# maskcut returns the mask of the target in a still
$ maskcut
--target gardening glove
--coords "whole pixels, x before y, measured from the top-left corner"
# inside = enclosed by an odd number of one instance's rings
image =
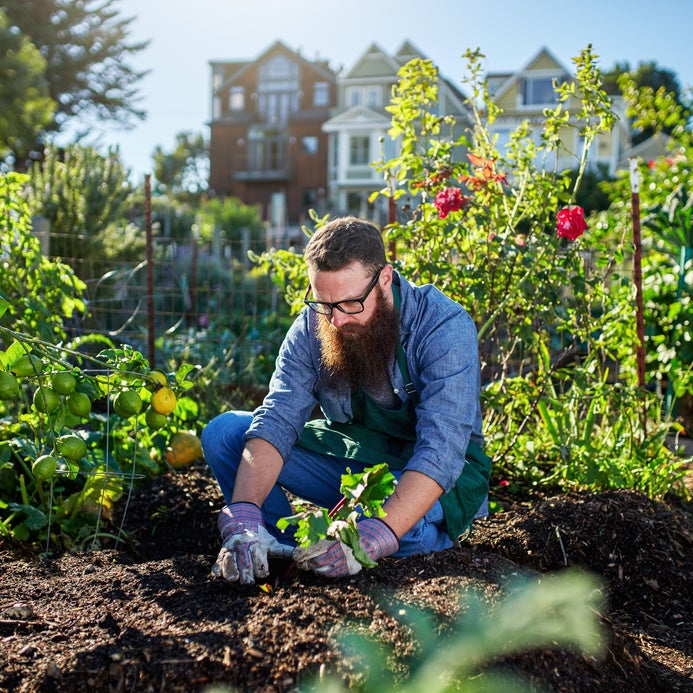
[[[323,539],[308,548],[298,547],[293,550],[293,559],[299,568],[303,570],[311,570],[317,574],[325,577],[336,578],[357,574],[362,568],[361,563],[355,558],[351,547],[338,540],[331,540]],[[360,544],[368,556],[374,561],[394,553],[399,549],[399,541],[396,535],[384,521],[374,518],[366,518],[357,523]]]
[[[231,582],[239,582],[243,585],[253,584],[256,578],[265,578],[269,575],[268,556],[290,558],[294,547],[282,544],[268,532],[265,526],[260,508],[256,504],[245,502],[237,502],[226,506],[220,513],[218,519],[218,526],[222,536],[223,544],[212,570],[212,574]]]

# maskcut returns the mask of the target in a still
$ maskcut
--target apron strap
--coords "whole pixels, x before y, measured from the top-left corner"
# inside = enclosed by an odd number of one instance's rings
[[[404,388],[408,395],[416,402],[418,402],[418,393],[412,381],[408,368],[406,360],[406,356],[399,337],[398,339],[396,353],[396,359],[401,374],[405,382]],[[399,311],[401,304],[401,300],[398,283],[392,282],[395,309]]]

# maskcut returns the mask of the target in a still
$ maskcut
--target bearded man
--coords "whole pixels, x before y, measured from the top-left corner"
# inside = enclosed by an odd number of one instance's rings
[[[486,515],[490,461],[481,448],[480,371],[476,329],[468,312],[431,285],[417,286],[406,281],[387,261],[381,231],[373,224],[350,216],[332,220],[314,233],[304,251],[310,281],[305,298],[306,305],[289,330],[281,346],[267,396],[256,412],[227,412],[214,418],[202,431],[203,452],[228,504],[220,513],[218,523],[223,543],[212,573],[231,582],[249,584],[268,575],[268,555],[293,559],[300,567],[334,579],[360,571],[351,549],[337,540],[321,542],[319,550],[296,548],[291,536],[276,529],[277,520],[293,514],[286,492],[328,509],[339,502],[341,477],[349,467],[353,474],[385,461],[398,481],[393,494],[385,501],[383,519],[364,517],[358,521],[360,544],[371,559],[442,551],[468,536],[474,518]],[[310,418],[318,404],[323,417]]]

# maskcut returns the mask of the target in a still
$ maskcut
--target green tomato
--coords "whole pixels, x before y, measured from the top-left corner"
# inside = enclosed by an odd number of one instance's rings
[[[19,377],[27,377],[32,376],[41,371],[43,364],[41,358],[33,354],[25,354],[14,361],[10,370]]]
[[[16,377],[11,373],[3,370],[0,374],[0,400],[9,401],[16,400],[19,396],[19,384]]]
[[[92,405],[90,398],[85,394],[81,392],[74,392],[67,397],[66,402],[69,411],[75,416],[82,418],[86,418],[91,411]]]
[[[56,441],[56,448],[58,452],[68,460],[75,461],[82,459],[88,450],[86,444],[82,438],[75,434],[67,434],[59,437]]]
[[[113,404],[115,412],[121,417],[126,418],[139,414],[142,408],[142,401],[138,393],[133,390],[123,390],[114,399]]]
[[[49,414],[54,412],[60,405],[60,398],[55,392],[55,391],[48,387],[40,387],[34,392],[33,403],[36,409],[40,412]]]
[[[35,478],[40,481],[46,481],[50,479],[55,475],[57,468],[57,460],[51,455],[42,455],[35,460],[32,466],[32,472]]]
[[[60,372],[54,374],[51,379],[51,388],[60,395],[68,396],[75,391],[77,384],[77,379],[70,372]]]

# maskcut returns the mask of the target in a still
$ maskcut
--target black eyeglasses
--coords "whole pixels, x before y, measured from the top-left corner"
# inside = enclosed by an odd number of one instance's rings
[[[377,283],[381,272],[384,267],[383,265],[376,273],[370,282],[363,295],[359,298],[340,301],[332,303],[328,302],[309,300],[308,297],[311,291],[311,285],[308,286],[304,300],[304,303],[312,310],[320,314],[327,315],[331,315],[333,310],[336,309],[346,314],[357,314],[364,311],[364,303]]]

